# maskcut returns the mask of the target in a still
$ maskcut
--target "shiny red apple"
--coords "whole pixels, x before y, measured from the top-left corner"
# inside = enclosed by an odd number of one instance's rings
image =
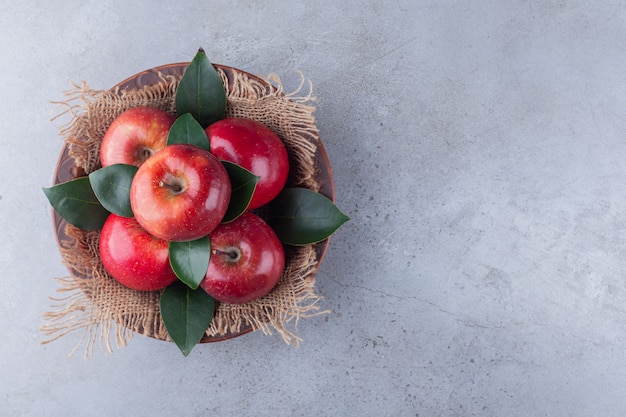
[[[151,291],[163,289],[173,283],[177,278],[170,265],[168,255],[168,242],[153,236],[144,230],[134,218],[127,218],[111,214],[106,220],[100,233],[99,248],[100,256],[104,267],[109,274],[124,286],[141,291]]]
[[[217,300],[225,303],[238,304],[250,302],[263,296],[273,289],[279,280],[285,267],[285,256],[283,246],[270,226],[254,213],[246,212],[232,222],[221,224],[210,234],[211,244],[211,257],[205,279],[200,284],[205,291]]]
[[[258,208],[274,199],[284,187],[289,173],[289,162],[288,155],[285,145],[275,132],[260,122],[244,118],[226,118],[209,125],[205,130],[210,142],[211,152],[220,159],[234,163],[248,170],[260,178],[247,209]]]
[[[223,219],[229,203],[231,192],[231,184],[227,173],[220,161],[208,151],[197,146],[186,144],[173,144],[166,147],[145,161],[139,168],[132,181],[130,191],[130,201],[132,210],[139,224],[154,236],[170,241],[189,241],[208,235]]]
[[[169,131],[175,120],[175,117],[159,109],[148,107],[137,107],[127,110],[114,119],[103,137],[100,148],[100,158],[102,167],[119,163],[131,165],[140,166],[146,159],[166,146]]]

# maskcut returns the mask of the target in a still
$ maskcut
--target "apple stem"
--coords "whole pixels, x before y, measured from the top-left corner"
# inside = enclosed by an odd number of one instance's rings
[[[175,193],[178,193],[182,191],[182,187],[180,185],[176,184],[170,184],[163,181],[159,181],[159,187],[165,188]]]
[[[147,146],[143,146],[139,148],[138,148],[134,156],[137,161],[138,162],[142,163],[144,162],[152,156],[154,152],[148,147]]]
[[[213,250],[213,253],[217,255],[223,255],[228,257],[230,262],[235,262],[239,260],[241,256],[241,254],[239,250],[235,248],[230,248],[226,251],[217,249]]]

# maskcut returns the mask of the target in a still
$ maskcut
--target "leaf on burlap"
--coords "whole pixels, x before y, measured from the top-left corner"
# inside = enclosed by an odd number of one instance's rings
[[[215,310],[215,300],[202,289],[193,290],[180,281],[176,281],[175,283],[169,286],[163,291],[160,301],[161,316],[171,338],[182,352],[184,356],[188,356],[191,351],[194,347],[201,339],[212,320]]]
[[[200,49],[192,61],[186,69],[180,82],[176,93],[175,100],[176,110],[179,115],[189,113],[193,115],[203,128],[207,127],[212,123],[223,118],[226,110],[226,93],[221,79],[216,70],[208,59],[203,49]]]
[[[44,187],[43,190],[51,205],[57,213],[69,223],[83,230],[100,230],[109,215],[109,211],[104,208],[94,193],[88,177],[80,177],[75,179],[49,187]]]

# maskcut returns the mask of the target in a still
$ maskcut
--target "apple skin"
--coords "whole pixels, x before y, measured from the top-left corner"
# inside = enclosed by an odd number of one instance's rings
[[[125,111],[116,118],[108,128],[103,137],[100,148],[100,160],[103,167],[119,163],[137,166],[141,165],[147,158],[165,147],[169,131],[175,120],[174,116],[156,108],[146,107],[136,107]]]
[[[211,152],[220,159],[237,164],[260,177],[248,207],[249,211],[264,205],[276,197],[284,187],[289,173],[289,162],[288,155],[285,145],[275,132],[260,122],[251,119],[241,118],[225,118],[208,126],[205,131],[209,139]]]
[[[227,172],[219,160],[205,149],[190,144],[173,144],[166,147],[152,156],[140,166],[131,183],[130,196],[131,209],[140,225],[156,237],[170,241],[190,241],[208,235],[222,220],[227,210],[231,194],[231,184]]]
[[[108,273],[121,284],[132,289],[143,291],[153,291],[162,289],[173,283],[177,278],[170,265],[168,255],[168,242],[154,237],[144,230],[134,218],[127,218],[111,214],[106,220],[100,233],[99,250],[103,265]]]
[[[206,276],[200,285],[207,293],[220,302],[235,304],[243,304],[259,298],[265,295],[273,289],[279,280],[285,268],[285,256],[283,247],[272,228],[259,217],[251,212],[246,212],[232,222],[221,224],[210,235],[212,252]]]

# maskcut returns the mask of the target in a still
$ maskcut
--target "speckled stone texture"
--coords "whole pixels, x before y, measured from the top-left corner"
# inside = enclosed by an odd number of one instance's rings
[[[626,185],[626,5],[616,1],[343,1],[95,1],[24,1],[0,4],[0,77],[3,95],[0,105],[0,165],[4,179],[0,184],[0,270],[0,370],[0,416],[229,415],[284,416],[623,416],[626,412]],[[81,350],[66,358],[81,336],[77,332],[42,347],[39,328],[58,286],[53,278],[67,275],[55,243],[50,210],[40,187],[49,186],[62,142],[57,133],[64,120],[50,121],[71,82],[87,81],[92,88],[105,89],[141,70],[172,62],[189,61],[202,45],[212,61],[262,75],[277,73],[288,91],[299,87],[299,69],[313,85],[318,126],[333,167],[338,206],[352,218],[332,239],[331,248],[317,277],[317,289],[329,314],[299,321],[300,348],[288,347],[279,336],[254,333],[227,342],[199,346],[185,359],[174,345],[138,336],[126,347],[106,356],[98,349],[85,361]]]

